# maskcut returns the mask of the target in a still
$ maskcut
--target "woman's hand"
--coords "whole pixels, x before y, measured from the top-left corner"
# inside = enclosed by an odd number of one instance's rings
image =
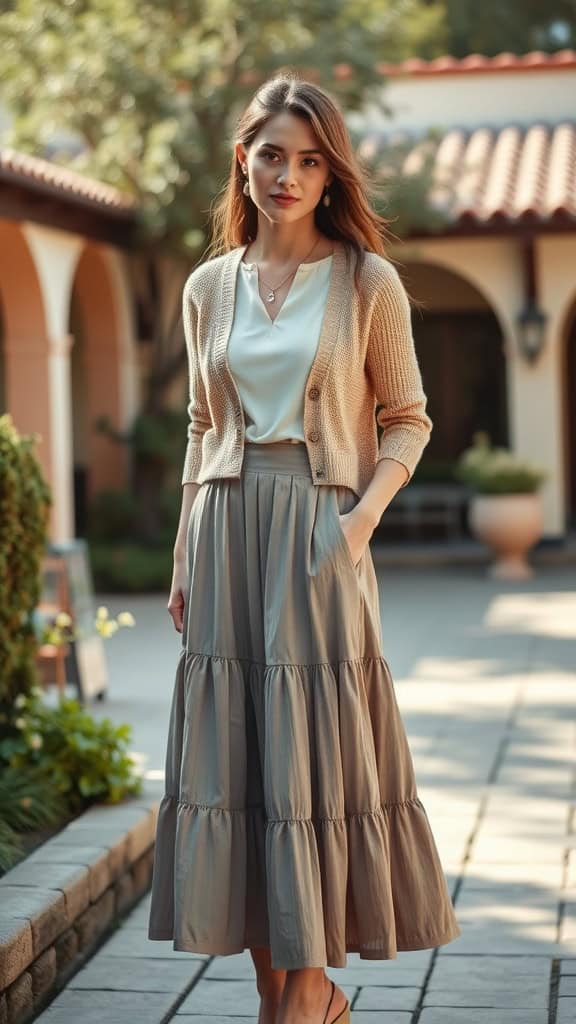
[[[376,525],[371,515],[358,504],[348,512],[339,514],[340,524],[350,551],[352,561],[355,567],[362,557],[371,537]]]
[[[188,585],[186,561],[184,557],[175,557],[171,587],[168,602],[167,608],[172,618],[176,631],[182,634],[183,628],[183,620],[185,604],[188,598]]]
[[[188,599],[188,591],[187,536],[192,507],[201,485],[195,482],[187,482],[182,487],[182,500],[178,528],[173,551],[174,563],[172,582],[167,608],[172,618],[176,630],[182,634],[185,604]]]

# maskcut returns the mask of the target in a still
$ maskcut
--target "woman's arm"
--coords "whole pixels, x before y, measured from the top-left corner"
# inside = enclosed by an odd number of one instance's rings
[[[366,370],[372,382],[377,404],[381,406],[376,419],[382,430],[374,477],[362,498],[363,509],[377,522],[397,491],[407,485],[429,440],[433,424],[426,410],[427,400],[417,359],[412,331],[409,300],[397,270],[390,262],[382,268],[381,282],[376,294],[372,313],[366,359]]]
[[[202,446],[203,436],[212,423],[199,361],[197,342],[197,309],[192,294],[192,283],[194,272],[188,278],[183,290],[182,314],[188,359],[189,381],[189,399],[187,407],[188,416],[187,443],[181,484],[196,482],[201,468],[202,460]]]
[[[382,269],[372,311],[366,359],[366,370],[372,382],[377,402],[381,407],[377,415],[377,422],[383,428],[379,448],[378,459],[389,457],[402,462],[407,469],[406,486],[429,440],[433,424],[426,411],[427,399],[416,354],[412,330],[409,300],[402,281],[394,265],[387,262]]]
[[[189,589],[186,542],[188,526],[191,510],[197,493],[200,487],[198,483],[183,484],[180,515],[174,547],[173,575],[167,607],[173,621],[176,630],[181,633],[183,628],[183,619],[185,603],[188,598]]]
[[[395,495],[408,481],[407,469],[404,465],[387,457],[383,457],[377,462],[373,476],[361,499],[356,505],[354,510],[364,520],[364,532],[368,534],[367,541],[382,518],[383,513],[390,503]]]
[[[381,406],[376,421],[383,428],[373,477],[357,505],[341,518],[354,561],[358,560],[387,507],[397,492],[408,483],[429,439],[433,424],[426,412],[427,399],[424,391],[412,333],[409,301],[403,284],[393,264],[386,262],[381,265],[377,291],[373,302],[366,358],[366,370],[372,382],[377,404]]]
[[[197,345],[197,310],[191,294],[191,274],[183,288],[182,307],[183,324],[188,358],[189,384],[187,443],[182,478],[182,497],[179,521],[174,546],[173,574],[167,607],[177,631],[182,632],[185,603],[188,598],[187,534],[191,510],[200,485],[197,479],[202,463],[202,438],[211,421],[199,364]]]

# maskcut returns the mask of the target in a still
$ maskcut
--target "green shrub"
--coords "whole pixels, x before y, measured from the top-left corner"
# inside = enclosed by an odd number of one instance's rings
[[[100,492],[92,499],[88,512],[88,537],[91,542],[120,541],[133,539],[138,518],[139,508],[138,503],[134,497],[127,491],[106,490]]]
[[[141,791],[142,781],[133,757],[127,749],[132,727],[94,718],[75,700],[61,698],[56,708],[44,704],[36,667],[36,612],[41,593],[43,557],[46,549],[50,492],[34,453],[35,437],[21,437],[8,414],[0,417],[0,869],[5,870],[21,857],[21,835],[30,830],[58,824],[95,801],[114,802]]]
[[[60,698],[56,707],[49,707],[41,700],[41,691],[34,690],[29,697],[19,697],[18,714],[14,721],[17,734],[0,741],[0,773],[4,766],[16,772],[33,770],[45,778],[55,793],[63,798],[69,811],[77,812],[94,802],[116,803],[127,795],[140,793],[142,780],[135,762],[127,749],[132,727],[128,724],[115,725],[108,717],[98,720],[94,718],[74,699]]]
[[[414,471],[413,478],[414,481],[420,483],[428,482],[433,483],[445,483],[454,482],[456,465],[454,460],[444,459],[446,460],[435,459],[433,460],[425,460],[419,463]]]
[[[166,490],[155,497],[156,519],[152,539],[147,536],[147,525],[142,516],[142,500],[138,499],[127,491],[108,490],[99,492],[92,500],[89,509],[86,535],[88,543],[95,546],[142,546],[152,548],[173,547],[178,524],[182,494],[181,488],[176,490]]]
[[[131,440],[135,456],[138,464],[144,466],[146,462],[156,465],[160,473],[165,476],[171,468],[178,470],[182,463],[186,441],[187,413],[179,409],[166,408],[150,412],[141,411],[134,420],[131,433]]]
[[[0,416],[0,736],[10,731],[10,711],[18,694],[29,692],[38,679],[35,661],[36,642],[32,617],[41,592],[41,569],[44,552],[51,495],[34,452],[37,437],[20,435],[9,415]]]
[[[495,494],[533,493],[538,490],[547,473],[544,468],[514,455],[510,450],[500,447],[491,448],[489,435],[483,431],[479,431],[474,434],[472,446],[464,451],[459,458],[456,471],[457,478],[463,481],[478,493]]]
[[[90,545],[90,552],[95,584],[98,590],[114,593],[162,592],[169,590],[173,566],[173,545],[160,548],[124,544],[126,545]]]
[[[52,786],[50,780],[39,766],[21,767],[17,769],[3,763],[0,775],[0,871],[6,871],[23,857],[23,847],[21,835],[31,831],[61,824],[65,819],[68,813],[65,799]]]
[[[173,564],[173,548],[178,526],[182,497],[181,468],[185,452],[187,416],[182,410],[159,409],[139,412],[127,433],[119,434],[106,419],[99,420],[99,428],[110,438],[130,447],[132,471],[129,490],[117,491],[109,490],[94,496],[89,506],[86,537],[90,550],[94,582],[97,589],[114,592],[139,592],[168,591],[170,584]]]

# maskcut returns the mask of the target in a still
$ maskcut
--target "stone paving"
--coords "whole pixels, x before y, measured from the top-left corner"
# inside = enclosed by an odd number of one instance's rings
[[[576,824],[575,811],[576,689],[576,569],[540,568],[535,580],[508,585],[486,579],[482,566],[413,571],[381,567],[379,577],[384,643],[414,758],[419,792],[429,814],[462,929],[461,938],[436,950],[401,953],[395,961],[364,961],[349,953],[347,968],[327,970],[351,999],[353,1024],[567,1024],[576,1021]],[[162,1024],[166,1021],[214,1024],[256,1022],[258,1002],[250,953],[220,958],[173,952],[171,944],[147,941],[147,897],[38,1019],[48,1024],[67,1024],[80,1019],[86,1024]],[[130,607],[137,619],[137,629],[117,634],[108,647],[111,676],[109,700],[94,710],[134,724],[134,748],[147,754],[149,777],[161,780],[173,673],[180,640],[169,622],[163,597],[108,600],[112,612]]]

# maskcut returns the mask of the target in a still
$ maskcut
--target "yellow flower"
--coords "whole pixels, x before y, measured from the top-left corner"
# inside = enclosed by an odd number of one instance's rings
[[[102,621],[107,619],[109,615],[109,609],[105,606],[99,606],[96,614],[97,620]]]
[[[64,628],[70,626],[72,623],[72,618],[68,613],[64,612],[60,612],[56,617],[55,622],[56,627]]]
[[[117,621],[120,626],[127,626],[131,627],[135,625],[135,620],[132,614],[128,611],[122,611],[117,617]]]
[[[23,717],[19,717],[15,719],[14,724],[16,728],[20,729],[24,729],[26,726],[26,721]]]
[[[25,706],[27,702],[26,696],[23,694],[18,694],[14,701],[14,707],[21,708]]]
[[[97,624],[98,632],[105,638],[112,636],[119,628],[115,620],[111,620],[109,621],[102,621]]]

